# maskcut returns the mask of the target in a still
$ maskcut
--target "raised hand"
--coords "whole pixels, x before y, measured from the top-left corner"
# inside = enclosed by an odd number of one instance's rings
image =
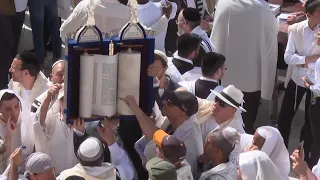
[[[124,98],[119,98],[122,100],[128,105],[131,109],[139,107],[137,104],[136,100],[135,100],[134,96],[130,95],[129,95]]]
[[[16,148],[14,152],[11,154],[10,159],[10,164],[11,164],[16,167],[19,167],[22,162],[23,159],[22,154],[22,150],[19,146],[19,148]]]
[[[11,135],[15,132],[16,128],[17,128],[15,123],[12,121],[11,120],[11,116],[10,116],[7,122],[7,129],[9,134]]]
[[[115,143],[115,133],[111,126],[107,125],[104,125],[104,127],[99,127],[98,126],[97,131],[102,139],[107,142],[107,143],[109,146]]]
[[[50,88],[49,86],[48,92],[48,96],[52,98],[58,95],[59,92],[62,87],[61,84],[56,84],[52,85]]]
[[[74,119],[72,123],[72,127],[78,131],[80,132],[84,132],[85,131],[84,124],[84,120],[79,118],[78,119]]]
[[[162,7],[163,13],[169,20],[172,10],[172,3],[170,1],[166,0],[166,4],[162,3]]]

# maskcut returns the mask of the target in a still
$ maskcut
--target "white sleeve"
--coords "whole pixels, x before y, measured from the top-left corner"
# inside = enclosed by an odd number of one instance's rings
[[[117,143],[112,144],[114,145],[108,146],[110,152],[111,162],[113,164],[114,164],[119,172],[121,179],[122,180],[130,180],[134,179],[134,172],[133,167],[125,151],[121,148],[119,146]]]
[[[169,18],[170,20],[175,18],[177,11],[177,4],[173,2],[171,2],[172,6],[172,10]]]
[[[64,40],[65,42],[65,38],[68,33],[77,31],[78,29],[86,23],[86,3],[85,1],[81,1],[74,9],[73,11],[70,15],[62,24],[60,28],[60,36],[63,42]]]
[[[292,34],[290,34],[288,40],[288,41],[285,52],[284,57],[285,62],[288,64],[296,65],[300,65],[305,64],[305,56],[301,56],[296,53],[296,48],[294,43],[293,40]]]

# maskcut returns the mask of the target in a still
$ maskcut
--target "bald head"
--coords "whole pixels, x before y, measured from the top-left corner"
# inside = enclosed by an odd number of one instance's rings
[[[54,63],[52,67],[51,80],[53,83],[54,84],[59,83],[57,84],[62,84],[64,82],[64,78],[65,62],[62,60],[60,60],[55,63]]]

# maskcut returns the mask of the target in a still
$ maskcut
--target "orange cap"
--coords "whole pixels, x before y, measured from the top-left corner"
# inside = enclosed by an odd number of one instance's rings
[[[157,146],[161,147],[162,142],[164,138],[165,137],[169,135],[164,131],[160,129],[156,131],[153,136],[153,139]]]

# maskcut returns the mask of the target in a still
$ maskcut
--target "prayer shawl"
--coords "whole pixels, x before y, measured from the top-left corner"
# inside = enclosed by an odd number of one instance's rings
[[[260,129],[264,129],[268,131],[268,133],[267,137],[263,137],[266,139],[264,144],[261,149],[261,151],[265,152],[276,166],[279,170],[281,180],[288,180],[289,178],[288,176],[290,172],[290,163],[289,154],[287,149],[284,143],[284,141],[279,131],[275,128],[268,126],[264,126],[259,128],[258,127],[257,131]]]
[[[201,67],[194,67],[193,69],[185,73],[181,76],[181,79],[185,81],[194,81],[200,78],[202,75]]]
[[[276,177],[280,177],[280,172],[279,174],[278,168],[270,159],[264,152],[255,150],[256,151],[250,151],[239,155],[239,167],[241,174],[242,180],[274,180],[278,178]]]
[[[49,79],[40,71],[38,74],[33,86],[28,100],[23,99],[23,100],[26,104],[29,110],[30,108],[31,110],[31,106],[34,100],[49,88],[49,86],[51,83]],[[15,82],[12,80],[11,80],[8,85],[8,89],[10,89],[12,90],[20,96],[22,95],[22,86],[19,82]]]
[[[231,155],[230,157],[230,161],[227,163],[220,164],[217,166],[201,174],[201,176],[199,180],[218,180],[222,179],[227,180],[237,180],[237,160],[235,156]]]
[[[57,177],[57,180],[64,180],[68,177],[74,175],[76,175],[82,177],[87,180],[115,180],[116,178],[116,168],[111,164],[107,163],[103,163],[101,166],[89,167],[83,166],[80,164],[75,165],[73,168],[65,170]]]
[[[204,17],[205,13],[205,12],[209,12],[208,9],[206,0],[186,0],[186,2],[187,6],[193,8],[198,9],[199,12],[202,18]]]
[[[18,94],[13,91],[8,89],[5,89],[0,91],[0,100],[5,92],[10,93],[11,93],[16,95],[20,101],[20,112],[18,120],[16,124],[16,129],[12,137],[12,141],[10,153],[9,156],[17,147],[22,146],[26,146],[26,148],[23,152],[28,155],[32,153],[34,148],[34,135],[32,129],[32,125],[31,116],[21,98]],[[0,122],[0,136],[3,140],[4,139],[7,133],[7,124],[3,122]],[[9,157],[1,158],[1,159],[6,160],[1,162],[0,162],[2,165],[7,163],[6,161],[7,161]]]
[[[38,134],[35,138],[35,146],[37,152],[42,152],[46,154],[50,155],[55,166],[56,172],[57,175],[61,173],[63,170],[71,168],[78,163],[77,159],[74,153],[73,138],[73,129],[68,127],[66,123],[62,121],[62,117],[60,113],[60,103],[58,99],[54,101],[52,106],[48,109],[46,118],[44,124],[44,128],[40,124],[40,107],[36,114],[35,121],[33,125],[35,134]]]
[[[260,0],[224,0],[218,2],[216,9],[211,37],[212,42],[217,47],[217,52],[223,54],[227,59],[226,64],[228,67],[228,73],[226,73],[222,81],[222,85],[225,87],[232,84],[243,92],[253,92],[261,90],[261,97],[271,101],[275,79],[278,53],[277,50],[278,21],[273,14],[267,2]]]

